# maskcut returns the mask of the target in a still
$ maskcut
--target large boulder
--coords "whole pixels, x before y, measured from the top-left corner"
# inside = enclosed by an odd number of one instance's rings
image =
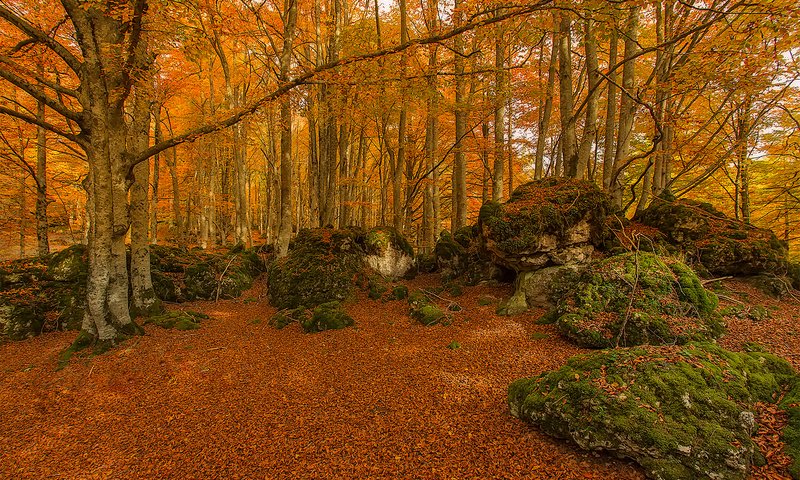
[[[557,307],[547,314],[550,318],[556,320],[559,330],[578,345],[590,348],[602,348],[648,344],[680,344],[692,340],[716,338],[724,331],[716,310],[719,301],[715,294],[705,289],[695,273],[684,264],[676,260],[644,252],[633,252],[595,261],[586,268],[578,278],[567,275],[549,287],[555,295],[561,294]]]
[[[194,264],[186,268],[184,278],[185,290],[184,295],[188,300],[201,299],[210,300],[235,298],[251,287],[255,278],[263,269],[263,263],[256,252],[252,249],[234,248],[226,254],[214,256],[207,261]],[[165,291],[166,284],[159,287],[159,290]]]
[[[582,265],[565,265],[546,267],[538,270],[522,272],[518,274],[514,282],[515,286],[515,293],[507,300],[501,303],[498,308],[498,313],[502,315],[516,315],[524,312],[531,308],[539,308],[550,309],[556,306],[563,295],[563,287],[570,285],[578,278],[583,269]]]
[[[647,226],[658,228],[671,248],[685,254],[689,261],[701,263],[709,272],[718,275],[754,275],[762,273],[785,274],[787,269],[787,245],[778,239],[772,231],[751,226],[737,220],[729,218],[710,204],[687,199],[677,199],[667,196],[658,197],[647,209],[637,215],[636,220]]]
[[[379,226],[368,231],[364,238],[365,260],[369,267],[381,275],[388,278],[400,278],[415,274],[415,260],[413,248],[409,242],[393,227]]]
[[[562,369],[512,383],[507,393],[511,414],[535,425],[547,434],[572,441],[584,450],[604,451],[636,461],[650,478],[662,480],[689,480],[696,479],[741,480],[748,478],[750,465],[765,463],[765,457],[751,437],[758,431],[754,409],[756,403],[774,404],[779,399],[778,407],[787,411],[790,422],[783,435],[789,455],[797,455],[800,429],[800,382],[788,362],[762,352],[734,353],[711,344],[690,344],[685,346],[641,347],[612,350],[574,357]],[[800,465],[796,456],[790,471],[795,479],[800,473]]]
[[[445,283],[456,281],[471,286],[490,281],[503,281],[514,277],[508,268],[494,263],[489,254],[483,247],[479,225],[461,227],[452,234],[446,230],[441,232],[434,249],[436,265]]]
[[[549,266],[582,264],[590,260],[596,246],[605,238],[605,217],[611,209],[609,197],[591,182],[571,179],[547,178],[527,183],[517,188],[506,203],[488,202],[480,209],[479,222],[484,248],[489,252],[493,261],[519,272],[535,270]]]
[[[302,306],[310,308],[329,302],[346,300],[350,297],[356,284],[365,285],[369,275],[365,261],[364,231],[356,228],[345,229],[317,228],[301,230],[291,244],[288,255],[272,262],[268,271],[268,293],[271,305],[284,309],[292,309]]]
[[[66,248],[52,255],[47,264],[47,277],[52,280],[63,282],[72,282],[85,281],[88,274],[88,270],[87,245],[78,244]]]

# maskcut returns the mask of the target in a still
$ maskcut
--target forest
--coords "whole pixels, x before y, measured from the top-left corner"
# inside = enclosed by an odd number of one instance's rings
[[[800,160],[800,7],[791,0],[578,0],[452,0],[0,0],[0,432],[0,478],[257,478],[618,478],[691,479],[800,478]]]

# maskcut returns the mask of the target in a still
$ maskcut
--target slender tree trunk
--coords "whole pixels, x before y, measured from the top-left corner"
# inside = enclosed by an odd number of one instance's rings
[[[160,154],[155,154],[152,160],[153,165],[152,192],[152,199],[150,211],[150,241],[153,245],[158,243],[158,210],[160,171]],[[162,134],[160,110],[161,110],[161,105],[157,103],[153,105],[154,141],[157,144],[164,139]]]
[[[617,147],[614,159],[614,168],[611,186],[611,193],[614,206],[618,208],[622,207],[623,183],[621,177],[623,165],[630,153],[630,144],[636,108],[636,104],[632,98],[635,79],[635,56],[638,52],[638,39],[637,41],[639,6],[631,6],[626,27],[625,51],[624,53],[626,61],[623,67],[623,90],[620,102],[620,114],[617,139]]]
[[[505,30],[500,23],[495,28],[495,87],[494,132],[494,138],[495,142],[492,189],[492,200],[496,202],[502,201],[503,195],[505,160],[504,155],[506,150],[505,139],[506,96],[505,47],[503,38]],[[496,15],[502,14],[503,9],[498,9]]]
[[[606,191],[610,191],[614,168],[615,139],[617,104],[617,77],[616,70],[609,72],[608,76],[606,116],[604,134],[603,167],[603,186]],[[616,28],[612,28],[609,49],[609,65],[615,65],[617,61],[618,33]]]
[[[577,171],[577,178],[583,178],[588,174],[589,170],[588,166],[592,151],[592,145],[595,140],[597,131],[598,103],[598,87],[600,79],[597,52],[597,45],[594,33],[594,27],[592,18],[586,18],[584,25],[584,44],[585,50],[588,88],[590,93],[587,100],[585,124],[584,130],[579,149]]]
[[[466,134],[466,122],[467,118],[465,100],[464,69],[464,40],[462,35],[456,35],[455,40],[455,47],[454,51],[455,59],[455,140],[454,156],[452,204],[453,214],[453,225],[451,226],[453,231],[466,225],[467,221],[467,196],[466,173],[466,157],[463,145],[463,140]],[[456,0],[454,6],[454,27],[458,27],[463,23],[462,0]]]
[[[559,91],[560,107],[559,105],[562,132],[561,137],[561,144],[565,174],[572,178],[584,178],[585,172],[578,171],[578,153],[575,120],[573,115],[574,101],[572,87],[571,35],[571,20],[567,12],[561,12],[559,43]]]
[[[290,97],[286,94],[281,100],[280,112],[281,132],[281,160],[280,164],[281,182],[280,194],[281,204],[280,225],[277,243],[277,253],[280,258],[288,253],[289,242],[292,232],[292,193],[293,173],[292,150],[292,114]],[[297,5],[295,0],[286,0],[284,14],[284,41],[280,59],[280,82],[288,81],[293,47],[294,33],[297,14]]]
[[[47,188],[47,171],[46,132],[44,128],[37,127],[37,157],[35,181],[36,185],[36,211],[37,253],[40,257],[49,254],[49,243],[48,234],[49,229],[47,207],[48,209]],[[43,102],[37,102],[37,119],[41,121],[45,121],[45,106]],[[39,73],[42,74],[43,70],[40,65]]]
[[[548,70],[548,77],[544,103],[539,112],[539,119],[537,127],[537,137],[535,157],[535,178],[538,179],[542,178],[544,174],[544,156],[546,145],[547,135],[552,114],[555,83],[557,75],[557,66],[558,52],[557,33],[553,32],[551,39],[551,52]],[[551,157],[551,164],[553,159]]]
[[[438,83],[436,75],[438,67],[437,55],[439,46],[435,45],[429,46],[427,100],[425,150],[425,159],[426,175],[424,181],[423,216],[423,237],[422,248],[424,252],[431,251],[435,244],[436,229],[435,225],[437,220],[434,205],[434,191],[437,166],[438,136],[438,110],[439,98]],[[429,17],[430,33],[435,34],[438,30],[438,0],[432,0],[429,5],[431,10]]]

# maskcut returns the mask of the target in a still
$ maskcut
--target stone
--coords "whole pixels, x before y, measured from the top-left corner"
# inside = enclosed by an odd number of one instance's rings
[[[557,306],[547,315],[555,319],[561,333],[579,346],[590,348],[604,348],[645,344],[681,344],[693,340],[708,340],[718,337],[724,330],[720,316],[716,311],[718,300],[715,294],[705,289],[697,276],[689,267],[674,259],[643,252],[633,252],[598,260],[590,264],[579,275],[562,269],[558,282],[551,279],[546,292],[533,291]]]
[[[85,281],[88,271],[87,247],[81,244],[77,244],[66,248],[58,252],[51,257],[47,264],[47,277],[53,280],[63,282],[70,282]]]
[[[646,226],[656,228],[664,234],[664,240],[672,249],[685,255],[690,263],[699,263],[713,275],[745,276],[766,273],[782,275],[788,271],[788,249],[786,243],[779,240],[772,231],[755,227],[734,219],[729,218],[710,204],[687,199],[679,199],[666,195],[655,199],[648,208],[637,214],[635,219]]]
[[[524,184],[516,189],[506,203],[488,202],[481,207],[478,224],[483,246],[494,263],[510,268],[519,273],[536,270],[549,266],[583,264],[590,260],[595,249],[606,237],[606,216],[611,209],[611,202],[607,195],[591,182],[571,179],[548,178]]]
[[[513,416],[531,423],[547,434],[568,440],[587,451],[605,451],[616,456],[628,458],[639,464],[649,478],[664,480],[690,480],[699,479],[744,480],[748,478],[750,465],[762,454],[750,436],[758,429],[751,408],[758,402],[774,404],[784,391],[789,391],[777,406],[788,413],[788,423],[782,436],[792,463],[790,473],[795,479],[800,471],[800,445],[796,440],[800,431],[800,378],[785,360],[764,352],[731,352],[709,342],[679,346],[641,347],[609,350],[573,357],[560,369],[511,383],[508,390],[508,405]]]
[[[415,260],[413,248],[407,240],[392,227],[380,226],[372,229],[367,232],[364,239],[365,259],[370,268],[386,278],[403,278],[415,274]]]

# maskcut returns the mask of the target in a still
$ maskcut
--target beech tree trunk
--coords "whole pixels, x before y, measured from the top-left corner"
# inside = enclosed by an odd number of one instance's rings
[[[632,6],[629,13],[626,27],[624,47],[625,63],[623,67],[623,76],[622,85],[623,91],[621,96],[616,150],[614,158],[614,165],[610,189],[613,205],[619,209],[622,205],[623,187],[622,174],[623,164],[627,159],[630,153],[630,144],[636,107],[636,103],[632,97],[635,79],[635,56],[638,52],[638,46],[637,39],[639,6]]]
[[[574,101],[572,87],[571,35],[571,21],[567,12],[561,12],[559,35],[559,89],[561,129],[561,147],[563,159],[563,165],[566,175],[572,178],[583,178],[583,174],[578,171],[578,153],[575,120],[573,115]]]
[[[287,94],[281,99],[280,114],[281,129],[280,194],[280,224],[277,242],[277,253],[279,257],[285,256],[288,252],[289,243],[292,232],[292,194],[293,172],[292,141],[292,115],[290,98]],[[280,82],[288,81],[293,46],[294,32],[297,15],[297,5],[295,0],[286,0],[284,12],[284,41],[280,59]]]
[[[452,232],[467,224],[467,196],[466,173],[466,157],[463,146],[463,140],[466,134],[466,116],[464,73],[464,40],[462,35],[456,35],[455,40],[455,47],[454,51],[455,59],[455,140],[453,174],[453,186],[452,199],[453,219]],[[454,6],[454,24],[457,28],[463,23],[462,0],[456,0]]]
[[[543,106],[539,109],[539,119],[537,127],[537,136],[535,158],[535,178],[538,179],[542,178],[544,174],[544,156],[546,145],[547,135],[552,115],[555,81],[557,76],[558,42],[557,33],[554,31],[551,36],[551,52],[548,69],[547,83],[544,102]]]
[[[506,146],[505,141],[506,97],[507,91],[505,65],[505,46],[503,38],[505,31],[501,24],[495,27],[495,86],[494,133],[495,146],[492,185],[492,200],[496,202],[502,201],[503,197],[505,159]],[[496,15],[501,14],[503,10],[498,8]]]
[[[47,196],[47,171],[46,132],[44,128],[38,126],[37,131],[37,153],[36,174],[34,178],[36,186],[36,222],[37,244],[37,255],[42,256],[49,254],[49,225],[47,209],[49,202]],[[43,122],[45,121],[45,104],[41,101],[37,103],[37,119]]]

